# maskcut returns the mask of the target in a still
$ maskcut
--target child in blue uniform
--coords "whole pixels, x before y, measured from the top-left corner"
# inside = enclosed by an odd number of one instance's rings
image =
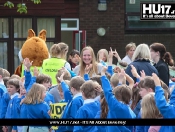
[[[165,97],[164,91],[162,87],[161,88],[161,83],[159,77],[155,74],[153,72],[152,76],[154,80],[156,88],[155,86],[155,97],[154,95],[155,99],[156,105],[163,117],[165,119],[175,118],[175,111],[174,113],[175,109],[174,103],[175,97],[174,99],[175,95],[175,90],[173,90],[173,91],[170,98],[170,103],[168,103]],[[159,131],[160,132],[174,132],[175,130],[175,126],[162,126]]]
[[[23,104],[26,104],[27,116],[27,118],[32,119],[50,119],[50,109],[47,103],[43,101],[45,100],[44,99],[46,95],[46,89],[43,85],[36,83],[34,84],[33,84],[31,89],[30,90],[27,94],[23,101]],[[50,127],[48,126],[29,126],[29,132],[48,132]]]
[[[100,109],[100,108],[98,104],[94,99],[96,97],[96,93],[95,89],[96,85],[93,81],[89,80],[90,81],[86,81],[81,87],[82,96],[84,100],[83,106],[80,107],[75,118],[82,119],[82,118],[85,119],[91,118],[91,119],[95,117],[97,113]],[[74,126],[74,128],[73,132],[92,132],[94,128],[93,126]]]
[[[46,96],[44,100],[49,106],[51,103],[55,103],[54,97],[48,92],[48,91],[51,86],[51,79],[48,75],[40,74],[39,73],[38,69],[35,67],[33,72],[34,76],[32,77],[30,72],[30,68],[32,65],[32,64],[28,58],[25,58],[24,63],[25,67],[26,65],[25,78],[25,82],[24,86],[25,86],[27,92],[29,91],[32,86],[35,82],[43,85],[46,87]]]
[[[64,93],[65,99],[68,103],[64,111],[63,116],[62,118],[71,119],[75,119],[76,114],[78,110],[83,104],[82,94],[81,93],[80,88],[85,81],[82,77],[78,76],[74,77],[70,80],[70,91],[69,90],[69,86],[65,83],[63,79],[64,75],[64,72],[63,72],[59,79],[60,83],[61,81],[61,86]],[[68,127],[61,126],[57,131],[57,132],[62,131],[71,131],[69,132],[73,131],[73,126],[66,126]],[[69,97],[69,95],[70,97],[72,92],[73,98]],[[71,91],[71,93],[69,92]]]
[[[107,102],[109,109],[108,115],[107,118],[136,118],[135,114],[134,113],[129,106],[129,104],[131,97],[131,93],[132,93],[130,88],[129,87],[125,85],[121,85],[114,88],[112,93],[112,89],[109,80],[108,80],[105,75],[106,69],[107,68],[103,68],[101,72],[101,76],[102,87],[104,92],[105,98]],[[111,132],[116,131],[123,131],[128,132],[133,131],[133,127],[119,126],[107,126],[107,131]],[[114,96],[113,94],[114,92]]]
[[[19,80],[15,78],[14,79],[10,79],[7,83],[8,86],[7,89],[10,96],[10,101],[9,101],[5,117],[6,119],[10,119],[19,118],[19,114],[16,107],[18,106],[16,105],[18,102],[18,97],[19,93],[18,93],[20,88],[19,84]],[[13,126],[12,130],[13,128],[13,130],[17,130],[17,126]],[[9,129],[11,128],[9,127],[8,127]]]

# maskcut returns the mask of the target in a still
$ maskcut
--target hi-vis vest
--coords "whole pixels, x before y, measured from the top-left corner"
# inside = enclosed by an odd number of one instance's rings
[[[24,73],[25,69],[23,63],[22,66],[22,70],[21,77],[25,76]],[[33,76],[33,72],[34,66],[31,66],[30,71],[32,76]],[[37,68],[41,74],[41,67],[37,67]]]
[[[64,67],[64,66],[66,62],[64,59],[56,58],[49,58],[51,59],[47,59],[43,61],[42,69],[42,73],[50,76],[52,80],[52,85],[56,85],[57,84],[56,77],[57,71],[63,67]]]

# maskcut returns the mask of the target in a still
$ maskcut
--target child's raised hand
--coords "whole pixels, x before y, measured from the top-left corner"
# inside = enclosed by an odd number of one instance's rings
[[[105,66],[103,66],[101,72],[101,76],[104,76],[107,70],[107,67]]]
[[[113,55],[118,59],[119,59],[119,55],[117,51],[116,50],[115,48],[115,52],[114,50]]]
[[[145,77],[146,76],[144,70],[140,71],[141,76],[141,80],[143,80]]]
[[[92,67],[92,64],[88,64],[90,65],[86,65],[85,70],[85,74],[88,74],[90,71]]]
[[[152,77],[156,86],[161,86],[161,83],[159,77],[154,73],[153,72]]]
[[[119,83],[122,83],[124,79],[125,75],[125,70],[124,72],[123,68],[119,74]]]
[[[121,72],[121,68],[118,66],[117,65],[114,69],[115,74],[116,73],[120,73]]]
[[[58,76],[57,79],[61,82],[65,81],[64,80],[63,78],[65,74],[64,70],[59,78]]]
[[[95,90],[99,93],[101,93],[103,91],[101,86],[100,85],[96,87],[95,86]]]
[[[37,77],[39,75],[39,71],[37,67],[35,65],[33,72],[33,76]]]
[[[24,66],[28,69],[26,70],[30,70],[30,68],[32,65],[33,61],[30,61],[29,58],[25,58],[23,62]]]
[[[108,55],[109,59],[112,58],[113,58],[113,52],[111,51],[109,51],[109,57]]]
[[[138,74],[136,69],[132,64],[131,67],[131,72],[134,77],[139,78],[140,78],[139,74]]]
[[[81,60],[80,56],[76,54],[75,53],[75,57],[78,62],[82,61]]]

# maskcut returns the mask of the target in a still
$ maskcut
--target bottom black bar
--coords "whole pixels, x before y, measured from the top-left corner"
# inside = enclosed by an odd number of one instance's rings
[[[3,126],[61,126],[76,125],[81,126],[90,125],[99,126],[97,125],[115,126],[154,126],[175,126],[175,119],[108,119],[104,120],[100,119],[76,119],[72,120],[66,119],[0,119],[0,125]]]

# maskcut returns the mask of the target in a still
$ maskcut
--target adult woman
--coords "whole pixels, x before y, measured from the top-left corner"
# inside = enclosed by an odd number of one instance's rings
[[[135,43],[130,43],[128,44],[127,44],[125,48],[126,52],[126,56],[122,59],[122,62],[127,62],[125,63],[130,64],[132,61],[132,57],[136,48],[136,47]]]
[[[87,68],[88,66],[89,70],[89,76],[91,77],[96,75],[100,73],[102,68],[102,64],[96,62],[95,54],[94,53],[93,49],[89,46],[85,47],[84,47],[81,52],[80,58],[81,58],[80,64],[79,65],[75,67],[73,71],[78,75],[82,76],[83,77],[85,73],[85,68]]]
[[[134,62],[130,63],[130,64],[127,68],[125,72],[131,77],[133,78],[136,83],[136,78],[132,75],[131,70],[131,65],[133,65],[136,69],[138,74],[140,75],[140,71],[144,70],[145,74],[145,75],[150,76],[152,76],[152,73],[154,73],[158,74],[157,69],[153,66],[152,66],[150,62],[151,58],[150,52],[149,48],[147,44],[141,44],[137,46],[132,58],[132,61]]]
[[[169,86],[169,79],[170,75],[169,73],[169,69],[168,65],[173,66],[174,64],[171,54],[168,52],[166,52],[166,49],[164,45],[160,43],[154,43],[151,45],[150,46],[151,57],[152,59],[155,63],[154,65],[157,70],[159,74],[158,75],[161,80],[168,86]]]
[[[42,73],[47,75],[51,75],[50,76],[52,80],[52,84],[57,84],[57,82],[55,76],[58,70],[62,68],[63,67],[64,67],[69,70],[71,70],[70,64],[66,61],[68,49],[68,45],[62,42],[57,44],[52,45],[52,47],[50,49],[51,58],[47,59],[43,61],[42,69]]]
[[[70,53],[69,56],[69,60],[68,61],[71,67],[71,71],[72,70],[76,67],[80,60],[80,55],[79,51],[75,50],[74,48]]]

